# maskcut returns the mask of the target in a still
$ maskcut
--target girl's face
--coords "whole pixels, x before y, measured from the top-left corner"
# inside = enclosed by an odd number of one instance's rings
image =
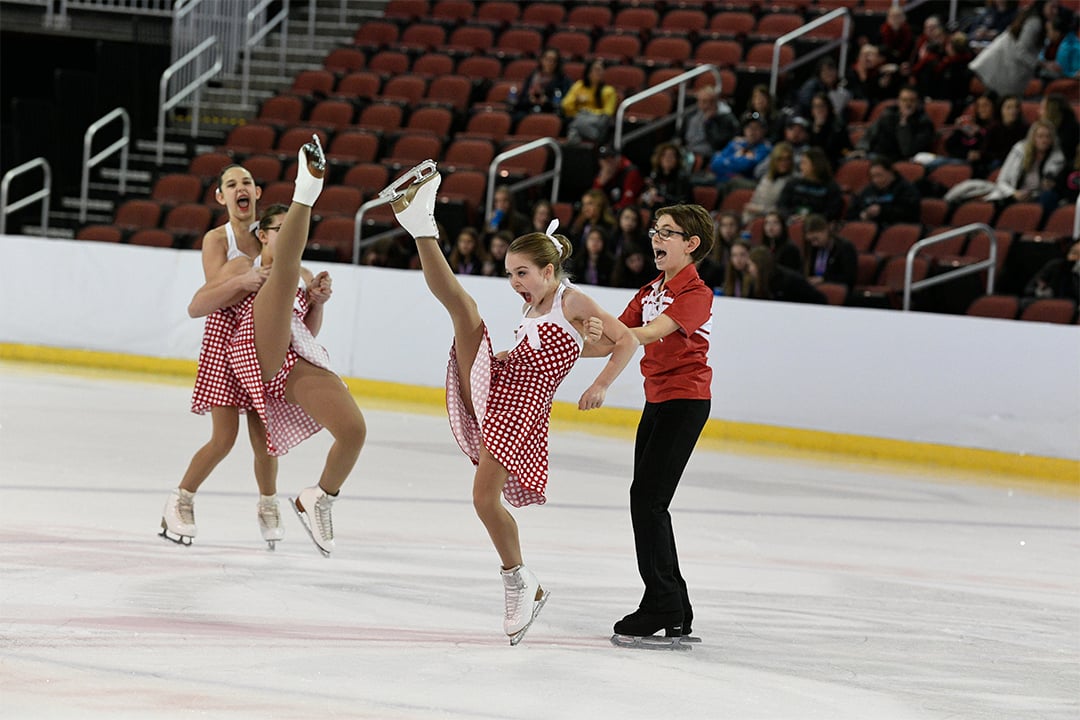
[[[1019,101],[1011,97],[1002,104],[1001,109],[1002,118],[1005,122],[1010,123],[1014,122],[1019,115],[1020,107]]]
[[[764,217],[762,228],[763,232],[767,237],[774,238],[778,237],[782,234],[783,226],[781,219],[776,215],[771,214]]]
[[[759,268],[747,255],[746,271],[752,279],[757,280],[759,276]]]
[[[497,191],[493,198],[493,209],[505,212],[509,211],[511,207],[511,194],[507,191]]]
[[[993,103],[988,97],[979,97],[975,103],[975,112],[976,116],[987,121],[993,117]]]
[[[661,154],[658,161],[660,167],[664,172],[669,173],[677,167],[678,161],[678,157],[675,149],[668,147]]]
[[[827,118],[828,114],[828,102],[820,98],[812,100],[811,112],[815,119],[820,122]]]
[[[558,64],[558,54],[555,52],[550,50],[543,53],[540,58],[541,72],[548,74],[554,73]]]
[[[554,268],[550,263],[543,268],[538,267],[528,256],[517,252],[507,252],[505,260],[505,266],[511,286],[523,299],[528,305],[540,305],[556,284]]]
[[[509,245],[504,238],[497,236],[492,238],[490,246],[490,252],[494,260],[499,261],[504,261]]]
[[[624,233],[629,233],[637,230],[640,224],[640,217],[637,211],[631,208],[627,208],[622,211],[619,216],[619,226]]]
[[[719,231],[721,235],[725,240],[729,241],[735,238],[739,232],[739,228],[737,220],[730,216],[722,216],[719,221]]]
[[[598,232],[593,231],[587,235],[585,244],[586,250],[590,256],[597,256],[604,250],[604,240],[601,234]]]
[[[278,236],[283,222],[285,218],[285,214],[279,214],[271,217],[268,222],[265,228],[260,227],[256,234],[262,245],[270,252],[270,258],[272,258],[276,240]]]
[[[594,86],[598,85],[602,80],[604,72],[604,67],[602,63],[594,63],[589,66],[588,76],[591,84]]]
[[[261,189],[256,184],[250,173],[242,167],[232,167],[227,170],[222,177],[220,186],[217,192],[217,201],[226,207],[231,218],[246,219],[254,220],[256,200],[261,196]]]
[[[584,217],[590,220],[594,220],[599,217],[599,206],[595,198],[590,195],[583,196],[581,213]]]
[[[1033,137],[1033,142],[1036,149],[1041,152],[1048,152],[1053,144],[1053,135],[1050,129],[1046,127],[1040,126],[1036,128]]]
[[[734,269],[739,272],[745,272],[749,263],[749,251],[743,244],[736,244],[731,247],[729,261]]]
[[[814,180],[816,177],[814,170],[813,164],[807,155],[804,155],[800,158],[799,165],[800,174],[805,178]]]
[[[465,255],[470,255],[476,250],[476,240],[470,233],[460,233],[457,239],[457,248],[459,252]]]
[[[540,231],[544,231],[550,223],[553,217],[552,210],[547,204],[538,206],[534,209],[533,218],[533,226]]]
[[[769,97],[766,93],[759,91],[752,92],[751,105],[754,110],[760,113],[765,113],[769,110],[770,102]]]
[[[624,262],[627,268],[634,273],[641,273],[645,266],[645,259],[643,254],[639,252],[635,252],[627,255]]]

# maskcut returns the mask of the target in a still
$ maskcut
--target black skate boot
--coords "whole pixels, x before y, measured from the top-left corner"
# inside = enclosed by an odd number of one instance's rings
[[[614,634],[611,639],[612,644],[619,647],[675,650],[690,650],[690,645],[683,645],[682,623],[683,615],[681,610],[665,612],[652,612],[640,609],[614,624]],[[665,631],[663,637],[655,634],[661,631]]]

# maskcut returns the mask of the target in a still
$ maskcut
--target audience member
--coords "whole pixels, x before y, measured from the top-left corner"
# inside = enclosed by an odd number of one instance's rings
[[[744,205],[742,218],[743,224],[749,224],[754,218],[776,209],[780,196],[785,184],[794,176],[795,164],[794,160],[795,154],[791,145],[786,142],[779,142],[772,150],[769,156],[767,169],[765,173],[758,181],[753,194],[748,202]]]
[[[516,237],[508,231],[500,231],[491,236],[487,256],[483,270],[484,275],[492,277],[506,277],[505,259],[508,248]]]
[[[555,217],[555,213],[554,208],[550,200],[544,199],[540,199],[535,202],[531,211],[531,221],[529,232],[546,232],[549,224]],[[555,234],[569,235],[569,232],[563,229],[560,225]]]
[[[687,149],[693,153],[698,162],[707,163],[715,153],[721,150],[739,134],[740,126],[737,118],[728,104],[718,97],[716,87],[712,85],[704,85],[696,91],[696,106],[685,117],[683,127],[683,141]]]
[[[845,86],[853,99],[865,100],[870,110],[881,101],[895,97],[900,84],[899,67],[895,62],[885,62],[885,58],[881,55],[877,46],[865,44],[859,50],[854,63],[847,69],[845,76]]]
[[[449,256],[448,262],[454,273],[458,275],[482,275],[487,257],[480,240],[480,234],[476,229],[470,226],[466,226],[459,231],[455,245]]]
[[[1073,110],[1068,101],[1063,95],[1053,93],[1044,95],[1040,102],[1039,118],[1047,121],[1054,127],[1059,146],[1066,158],[1072,158],[1080,141],[1080,127]]]
[[[887,12],[885,20],[879,29],[880,45],[880,51],[886,62],[897,65],[908,60],[914,48],[914,40],[912,28],[907,20],[905,11],[898,3],[894,3]]]
[[[618,259],[624,257],[629,248],[644,247],[650,245],[646,232],[646,228],[643,222],[641,209],[636,206],[626,206],[620,210],[617,216],[615,226],[610,236],[608,250]]]
[[[757,84],[751,91],[747,109],[743,114],[743,123],[747,116],[756,112],[763,125],[765,135],[770,142],[777,141],[781,138],[784,127],[783,115],[779,110],[775,99],[766,84]]]
[[[528,76],[524,83],[516,104],[512,109],[516,120],[533,113],[562,113],[562,100],[569,90],[570,82],[563,70],[561,56],[558,48],[548,47],[540,56],[537,69]]]
[[[881,226],[902,222],[915,222],[919,219],[920,203],[920,194],[914,185],[895,171],[891,161],[885,158],[876,157],[870,162],[869,175],[870,182],[855,196],[848,218],[874,222]]]
[[[1016,95],[1002,97],[999,108],[999,122],[990,128],[987,133],[984,156],[985,160],[984,165],[987,174],[1000,166],[1013,146],[1026,138],[1029,127],[1023,116],[1020,97]]]
[[[812,147],[804,153],[800,165],[800,175],[793,178],[784,185],[778,203],[778,210],[790,218],[794,216],[802,216],[812,213],[819,213],[832,220],[838,220],[842,216],[844,201],[842,191],[834,180],[829,162],[820,148]]]
[[[809,116],[813,97],[819,94],[823,94],[831,99],[831,95],[840,87],[840,79],[836,62],[831,56],[826,56],[819,61],[816,74],[804,82],[799,88],[796,94],[794,111],[798,115]],[[836,108],[837,112],[842,112],[844,107]]]
[[[652,260],[652,252],[643,246],[628,248],[622,259],[618,262],[613,275],[612,283],[614,287],[625,288],[641,288],[653,281],[658,273]]]
[[[943,23],[940,17],[936,15],[930,15],[924,20],[923,33],[915,40],[915,48],[909,62],[901,65],[901,74],[907,78],[909,83],[919,89],[921,95],[925,95],[924,89],[928,82],[932,82],[932,76],[938,64],[945,56],[948,39]]]
[[[590,63],[583,78],[573,83],[562,100],[563,115],[568,118],[567,139],[571,142],[589,141],[594,142],[603,142],[607,137],[617,108],[618,100],[616,89],[603,81],[605,65],[603,60],[598,58]]]
[[[569,238],[573,244],[575,252],[583,252],[584,244],[588,231],[594,226],[598,226],[610,233],[615,223],[605,191],[593,188],[586,191],[583,195],[578,212],[571,224]]]
[[[821,147],[831,164],[836,167],[853,148],[848,130],[843,117],[836,112],[830,99],[821,93],[812,97],[809,121],[808,137],[807,145]]]
[[[1045,31],[1047,39],[1038,59],[1038,76],[1048,80],[1080,77],[1080,41],[1075,30],[1063,16],[1059,15],[1051,20],[1046,20]]]
[[[604,145],[599,148],[597,154],[599,168],[593,182],[593,188],[600,190],[607,195],[610,206],[615,209],[638,204],[645,184],[641,172],[631,161],[612,146]]]
[[[957,118],[954,131],[946,138],[946,150],[951,158],[964,161],[971,165],[975,176],[986,175],[986,159],[987,139],[990,132],[999,122],[998,108],[992,93],[987,91],[975,99],[972,115],[962,115]]]
[[[834,234],[830,224],[823,215],[813,214],[807,217],[803,224],[803,234],[807,249],[804,261],[805,274],[811,284],[818,284],[824,282],[845,284],[850,290],[856,282],[858,266],[857,251],[851,242]]]
[[[979,13],[969,28],[969,34],[972,40],[983,42],[989,42],[1007,29],[1017,15],[1019,0],[986,0],[986,6]]]
[[[1000,95],[1022,95],[1029,81],[1035,77],[1039,53],[1042,48],[1045,32],[1042,10],[1046,0],[1036,0],[1020,12],[1006,31],[1001,33],[985,48],[975,58],[970,64],[970,70],[978,76],[986,88],[993,90]]]
[[[649,209],[692,202],[692,192],[690,175],[683,163],[684,157],[677,145],[666,141],[656,146],[651,159],[651,172],[645,182],[645,190],[641,198],[641,204]]]
[[[748,241],[740,238],[734,241],[729,251],[729,259],[724,272],[724,279],[720,294],[727,297],[745,298],[750,289],[751,281],[748,269],[749,264],[750,246]]]
[[[966,34],[957,32],[949,36],[945,49],[945,53],[930,73],[922,75],[919,79],[918,86],[923,96],[938,99],[948,100],[954,102],[954,111],[959,112],[960,99],[968,97],[972,74],[968,66],[974,56]]]
[[[777,264],[800,273],[803,271],[803,262],[801,250],[789,239],[788,226],[783,216],[778,211],[770,211],[763,216],[761,244],[772,251]]]
[[[800,164],[802,156],[809,147],[809,122],[806,118],[799,116],[787,116],[782,142],[791,146],[793,154],[793,161],[796,166]],[[756,179],[763,178],[770,166],[771,152],[770,157],[763,160],[755,169],[754,175]]]
[[[716,178],[718,185],[723,192],[740,187],[755,187],[754,171],[758,164],[766,158],[771,151],[771,145],[766,137],[766,124],[758,112],[751,112],[744,117],[742,135],[734,139],[721,151],[715,154],[710,164],[710,169]]]
[[[593,226],[587,234],[585,241],[585,252],[580,254],[576,253],[570,258],[570,273],[577,282],[591,285],[610,286],[611,278],[615,265],[615,258],[606,248],[608,244],[607,232],[602,228]]]
[[[747,272],[751,280],[750,290],[746,297],[769,300],[803,303],[826,304],[828,299],[816,288],[812,286],[802,274],[776,264],[772,252],[766,247],[758,247],[751,250],[749,254]]]
[[[1046,298],[1070,299],[1075,302],[1080,302],[1080,241],[1074,239],[1065,257],[1050,260],[1032,277],[1025,287],[1024,296],[1041,299]]]
[[[514,197],[509,187],[504,185],[497,187],[493,194],[491,215],[486,219],[484,227],[484,239],[486,244],[492,235],[500,231],[508,231],[515,237],[527,233],[530,226],[530,219],[515,208]]]
[[[864,154],[880,155],[900,160],[910,160],[918,153],[932,150],[936,130],[932,122],[920,105],[918,92],[912,87],[904,87],[899,92],[897,105],[887,108],[869,128],[858,144],[858,150]]]

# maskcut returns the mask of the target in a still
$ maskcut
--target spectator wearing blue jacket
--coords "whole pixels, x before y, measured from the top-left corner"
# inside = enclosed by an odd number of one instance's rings
[[[765,160],[771,152],[772,147],[766,136],[766,127],[760,115],[755,111],[744,116],[742,134],[731,141],[723,149],[714,155],[710,164],[710,168],[716,178],[717,186],[724,192],[741,187],[752,188],[756,186],[754,171],[758,164]]]

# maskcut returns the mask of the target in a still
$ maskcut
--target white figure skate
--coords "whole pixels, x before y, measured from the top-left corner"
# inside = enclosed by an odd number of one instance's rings
[[[291,501],[291,505],[318,549],[325,557],[329,557],[334,548],[334,537],[331,510],[335,498],[326,494],[318,485],[302,490],[296,498]]]
[[[510,645],[515,646],[521,641],[547,600],[550,594],[541,587],[537,578],[522,564],[509,570],[501,570],[504,587],[505,610],[504,619],[504,631],[510,639]]]
[[[395,180],[378,194],[381,199],[390,204],[398,221],[414,238],[438,238],[438,227],[435,221],[434,213],[441,176],[438,172],[436,163],[431,160],[425,160]]]
[[[171,492],[165,504],[163,511],[160,536],[175,543],[186,546],[190,546],[193,538],[197,535],[193,507],[194,493],[178,488]]]
[[[302,146],[298,152],[298,160],[297,175],[294,187],[293,201],[309,207],[314,205],[322,189],[326,166],[326,159],[318,135],[313,133],[313,141]]]
[[[275,550],[277,541],[283,539],[284,533],[284,528],[281,522],[278,501],[276,495],[261,496],[257,505],[257,517],[262,537],[267,543],[270,550]]]

